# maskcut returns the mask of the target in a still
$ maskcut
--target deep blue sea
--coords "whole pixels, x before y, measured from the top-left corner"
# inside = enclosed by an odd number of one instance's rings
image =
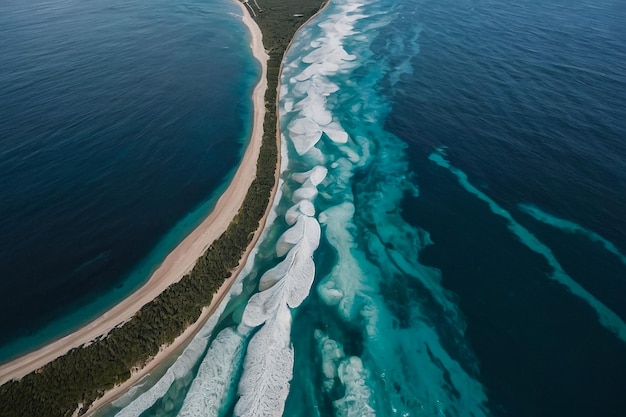
[[[230,294],[185,351],[99,414],[110,416],[383,416],[624,417],[626,411],[626,113],[626,3],[616,0],[438,0],[331,0],[330,5],[298,34],[284,62],[280,100],[283,161],[280,191],[264,234]],[[257,73],[245,45],[245,28],[232,22],[228,34],[236,58],[246,63],[239,79],[231,80],[245,97]],[[239,101],[234,112],[220,105],[218,118],[197,127],[196,133],[213,129],[219,120],[232,129],[234,116],[242,126],[229,144],[242,143],[250,116],[247,101]],[[102,210],[101,191],[94,194],[94,216],[111,215],[109,221],[54,215],[38,229],[58,223],[62,233],[79,221],[101,227],[119,222],[118,212]],[[116,192],[132,183],[144,193],[156,174],[166,175],[176,193],[188,174],[162,171],[163,157],[154,160],[155,173],[116,185],[114,196],[135,195]],[[77,191],[86,172],[82,150],[63,166]],[[161,11],[157,22],[172,20],[182,6],[142,4],[142,10]],[[173,53],[154,39],[168,38],[161,29],[142,39],[156,55]],[[185,44],[192,31],[181,24],[206,17],[183,13],[175,27]],[[171,214],[172,222],[153,232],[158,240],[198,202]],[[105,190],[118,174],[109,163],[97,176]],[[185,76],[171,73],[169,94],[182,94]],[[150,216],[172,209],[172,198],[151,204]],[[145,149],[135,164],[144,163],[156,145],[143,147],[143,142],[132,149]],[[39,259],[12,246],[11,258]],[[180,106],[194,112],[199,103],[179,97]],[[29,240],[40,236],[31,222],[25,222]],[[195,138],[189,159],[207,144]],[[143,102],[143,116],[153,121],[154,109]],[[13,202],[24,188],[10,184]],[[207,78],[207,93],[221,86]],[[207,13],[217,8],[199,3],[194,5]],[[193,68],[212,68],[210,58]],[[50,201],[61,203],[64,193],[58,192]],[[207,33],[227,35],[214,25]],[[129,252],[134,240],[118,244]],[[114,154],[120,145],[101,145]],[[193,84],[193,97],[205,91]],[[45,245],[45,254],[62,245]],[[235,164],[240,147],[231,148]],[[210,41],[199,37],[195,47]],[[107,251],[98,248],[89,259]],[[20,215],[32,205],[22,203]],[[205,202],[210,190],[196,200]]]
[[[259,70],[248,49],[248,33],[238,17],[239,8],[229,1],[140,1],[8,0],[0,2],[0,272],[0,362],[59,336],[101,313],[141,284],[166,255],[207,213],[231,176],[249,136],[252,107],[250,95]]]

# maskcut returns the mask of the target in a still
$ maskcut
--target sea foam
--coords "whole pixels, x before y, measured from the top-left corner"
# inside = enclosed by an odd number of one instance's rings
[[[244,365],[244,371],[239,383],[239,397],[234,410],[235,415],[244,417],[267,416],[281,416],[284,409],[284,403],[289,391],[289,382],[292,378],[294,354],[290,341],[291,312],[285,304],[280,304],[271,320],[267,323],[253,336],[248,347]]]
[[[364,368],[360,358],[355,356],[345,357],[343,346],[319,330],[315,330],[315,336],[322,356],[323,388],[326,393],[331,393],[337,383],[343,385],[345,392],[343,397],[332,402],[336,411],[336,415],[348,417],[375,417],[376,413],[372,406],[372,393],[366,382],[369,377],[369,372]]]
[[[485,414],[486,397],[482,388],[443,347],[435,331],[419,324],[433,314],[416,306],[401,306],[408,316],[399,327],[399,318],[391,314],[381,293],[381,285],[388,285],[399,276],[419,282],[421,288],[431,293],[457,340],[462,340],[464,325],[453,298],[441,286],[439,273],[418,263],[418,252],[431,243],[427,233],[411,228],[402,218],[398,208],[405,193],[418,194],[410,185],[405,146],[382,129],[382,122],[390,108],[375,91],[387,63],[378,60],[367,46],[375,31],[391,21],[387,10],[379,9],[374,20],[360,12],[361,3],[340,1],[330,6],[334,13],[318,25],[314,40],[303,40],[298,46],[300,57],[282,73],[293,103],[282,117],[283,126],[289,127],[286,136],[301,142],[307,135],[314,138],[303,149],[318,156],[318,163],[326,166],[328,172],[316,191],[294,191],[292,202],[315,195],[323,210],[318,215],[325,241],[334,252],[334,263],[317,287],[320,299],[352,327],[361,327],[365,338],[362,356],[345,356],[340,344],[318,330],[315,335],[322,355],[323,389],[329,393],[338,382],[346,389],[343,398],[333,401],[336,415],[411,415],[426,410],[441,414],[453,410],[478,416]],[[417,365],[412,360],[414,340],[423,340]],[[289,225],[295,224],[300,214],[300,208],[293,208],[286,216]],[[419,367],[427,363],[432,371],[421,376]],[[320,90],[319,85],[340,86],[337,90]],[[306,175],[291,178],[304,185],[308,179]],[[366,182],[362,184],[354,181],[356,170]],[[455,388],[464,391],[457,397],[450,394]],[[378,394],[379,403],[371,396],[375,389]],[[322,109],[322,103],[330,113],[332,121]],[[447,374],[451,375],[453,388],[446,379]],[[436,357],[441,368],[431,362]],[[302,123],[304,117],[313,123]],[[347,110],[336,114],[335,109]]]
[[[232,377],[239,363],[242,352],[243,338],[231,328],[226,328],[220,332],[212,343],[187,394],[181,410],[177,416],[182,417],[195,417],[201,415],[210,415],[217,416],[224,404],[228,393]]]
[[[299,307],[308,295],[315,275],[314,253],[320,244],[321,230],[318,221],[314,218],[315,208],[312,202],[318,194],[317,186],[323,182],[327,174],[325,167],[315,165],[307,171],[294,173],[290,178],[300,186],[292,193],[291,199],[294,204],[285,212],[285,221],[290,226],[278,239],[275,245],[276,256],[285,258],[259,278],[259,291],[250,298],[244,310],[240,325],[240,329],[252,329],[262,326],[251,339],[246,352],[242,376],[239,383],[239,398],[235,407],[235,416],[258,416],[281,415],[289,390],[289,382],[292,378],[294,353],[290,342],[291,310]],[[291,140],[297,153],[302,155],[308,153],[319,139],[316,132],[319,128],[318,124],[307,118],[293,119],[287,135],[283,136],[283,141]],[[317,102],[311,101],[307,106],[319,106]],[[305,109],[299,106],[300,113]]]
[[[290,207],[285,214],[285,219],[286,223],[290,226],[294,225],[298,218],[303,214],[310,217],[314,216],[316,211],[314,205],[310,201],[306,200],[299,200],[298,203]]]
[[[301,214],[296,220],[295,224],[289,229],[281,235],[276,245],[276,252],[277,256],[282,257],[301,241],[304,239],[308,242],[308,246],[309,250],[313,251],[318,248],[321,232],[319,223],[314,218]]]

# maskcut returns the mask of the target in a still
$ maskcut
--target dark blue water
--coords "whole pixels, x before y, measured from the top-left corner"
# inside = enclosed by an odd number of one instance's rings
[[[240,10],[229,1],[79,1],[65,0],[24,2],[9,0],[0,3],[0,272],[0,360],[33,347],[93,317],[144,281],[172,247],[205,216],[238,162],[249,132],[251,106],[250,93],[258,72],[247,45],[248,33],[236,14]]]
[[[566,274],[624,321],[626,316],[626,170],[626,3],[608,0],[593,1],[525,0],[513,3],[497,0],[459,1],[419,1],[407,7],[420,24],[419,53],[412,60],[414,73],[401,77],[393,95],[393,109],[386,127],[409,144],[409,153],[420,190],[419,198],[407,198],[403,206],[405,219],[429,232],[434,243],[420,254],[420,262],[441,269],[443,286],[454,292],[467,323],[466,336],[480,364],[480,380],[486,388],[492,414],[502,416],[623,416],[626,412],[626,344],[598,322],[598,315],[588,304],[549,277],[553,270],[545,256],[529,248],[509,227],[510,223],[462,185],[457,176],[428,159],[436,148],[444,147],[450,165],[464,172],[473,185],[548,247]],[[545,214],[542,222],[522,208],[528,203]],[[600,238],[616,250],[607,250]]]
[[[387,0],[359,3],[354,0],[333,0],[328,8],[298,36],[285,60],[280,103],[286,162],[276,214],[231,299],[162,378],[112,406],[108,412],[131,416],[261,415],[338,416],[626,416],[626,112],[626,5],[619,1]],[[46,268],[28,260],[41,258],[67,272],[50,279],[49,288],[58,290],[48,311],[33,314],[32,323],[51,315],[69,288],[79,294],[115,286],[124,270],[117,262],[135,252],[140,260],[159,237],[210,195],[214,155],[237,157],[245,127],[251,76],[242,28],[205,25],[217,5],[188,8],[161,3],[135,6],[142,12],[127,27],[140,47],[126,58],[142,57],[106,78],[111,59],[84,72],[86,95],[98,79],[123,84],[116,94],[102,85],[96,98],[108,98],[102,111],[109,116],[91,134],[79,118],[67,128],[80,132],[68,138],[47,128],[37,148],[26,141],[33,135],[12,134],[1,168],[16,179],[1,185],[21,207],[6,206],[4,218],[22,219],[2,222],[3,251],[16,279],[2,282],[17,295],[5,298],[12,314],[24,312],[30,299],[44,300]],[[85,30],[111,24],[112,7],[102,4],[98,14],[84,10]],[[232,111],[215,95],[229,78],[240,89]],[[239,80],[233,64],[212,65],[217,52],[201,48],[233,42],[223,53],[243,68]],[[51,117],[74,96],[70,99],[42,103],[38,118]],[[41,54],[73,38],[62,35],[67,23],[49,32],[58,36]],[[25,110],[18,112],[24,132],[35,127]],[[25,93],[2,94],[18,108]],[[59,260],[59,254],[85,255],[73,263]],[[37,258],[23,242],[41,242]],[[171,216],[162,227],[154,206]],[[138,237],[156,236],[141,252]],[[115,233],[126,234],[114,246],[107,238]],[[31,18],[32,12],[8,19],[10,23]],[[12,45],[2,44],[7,57],[17,54]],[[73,215],[61,208],[78,201]],[[24,326],[2,323],[15,334]],[[124,85],[118,74],[137,76]],[[52,165],[49,154],[68,162]],[[69,58],[51,62],[61,70]],[[210,89],[197,88],[203,75]],[[89,95],[78,107],[89,110]],[[106,29],[94,42],[113,35]],[[124,137],[104,135],[108,128]],[[144,38],[135,32],[153,29]],[[123,112],[116,105],[129,101]],[[8,74],[18,81],[19,70]],[[194,111],[205,106],[202,118]],[[184,60],[177,54],[188,47]],[[98,68],[102,75],[88,78]]]
[[[215,338],[197,337],[167,373],[145,393],[111,407],[122,416],[413,416],[581,416],[625,416],[626,408],[626,117],[626,6],[610,0],[590,1],[418,0],[380,1],[336,0],[300,33],[285,58],[280,104],[286,161],[281,200],[274,206],[277,217],[260,244],[255,258],[216,327],[202,330]]]
[[[150,390],[122,410],[121,415],[180,416],[210,415],[389,416],[621,416],[626,415],[626,150],[623,140],[626,136],[626,28],[626,9],[618,3],[605,2],[403,1],[358,2],[335,0],[316,21],[300,33],[286,58],[281,87],[281,125],[289,161],[277,220],[259,249],[254,268],[244,279],[244,294],[228,305],[237,313],[224,317],[208,350],[196,354],[203,338]],[[198,373],[188,367],[191,356],[201,363]],[[288,223],[294,209],[304,226]],[[309,251],[318,244],[313,264],[307,263]],[[322,182],[314,179],[321,168],[327,174]],[[307,298],[291,300],[311,287]],[[243,310],[245,293],[254,293]],[[285,242],[295,243],[285,257]]]

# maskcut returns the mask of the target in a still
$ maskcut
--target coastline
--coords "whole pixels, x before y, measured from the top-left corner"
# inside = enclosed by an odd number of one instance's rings
[[[0,385],[11,380],[19,379],[43,366],[71,350],[106,334],[115,327],[130,319],[142,306],[151,301],[172,284],[178,281],[193,268],[196,262],[213,242],[224,232],[242,205],[250,186],[256,175],[256,168],[263,137],[263,125],[265,114],[265,92],[267,88],[267,62],[269,58],[263,46],[261,30],[242,3],[237,0],[232,0],[240,6],[243,14],[242,19],[251,34],[250,44],[254,57],[260,62],[262,69],[260,79],[253,91],[253,126],[249,143],[243,157],[231,182],[207,218],[168,255],[163,262],[152,275],[146,284],[95,320],[78,330],[37,350],[0,366]],[[185,330],[173,343],[163,349],[143,368],[133,374],[129,380],[107,392],[91,406],[90,412],[124,392],[129,387],[141,379],[173,351],[190,340],[207,320],[228,291],[245,263],[260,234],[264,227],[276,193],[278,181],[277,177],[270,196],[270,201],[251,242],[244,253],[237,267],[214,295],[210,305],[204,308],[199,319]],[[277,154],[276,177],[279,175],[280,153]]]
[[[280,183],[279,178],[281,174],[281,148],[282,142],[280,133],[279,98],[283,65],[281,60],[276,89],[276,139],[278,148],[275,175],[275,182],[271,192],[268,206],[251,242],[247,248],[238,266],[229,279],[226,280],[215,294],[209,306],[203,308],[201,315],[195,323],[190,326],[170,345],[164,348],[143,368],[134,373],[128,380],[110,390],[106,391],[104,395],[93,402],[85,416],[91,416],[104,406],[117,399],[133,386],[147,376],[177,349],[188,344],[211,316],[224,298],[245,265],[252,250],[256,245],[265,226],[270,212],[274,206],[276,196]],[[262,34],[260,28],[254,20],[243,2],[239,0],[233,0],[241,9],[243,14],[242,18],[243,22],[248,28],[251,35],[250,45],[254,56],[262,65],[262,78],[255,88],[253,96],[255,117],[254,128],[257,124],[257,110],[263,116],[265,112],[263,97],[267,86],[267,64],[268,56],[262,42]],[[325,0],[318,12],[309,17],[298,29],[287,45],[285,52],[289,50],[298,31],[304,27],[320,13],[328,7],[330,0]],[[257,100],[257,88],[264,83],[261,99]],[[259,133],[262,139],[263,131]],[[261,129],[263,128],[261,120]]]
[[[188,344],[212,315],[225,297],[245,265],[252,250],[256,245],[261,234],[264,229],[278,189],[281,159],[279,151],[277,157],[275,176],[275,183],[270,195],[269,203],[251,242],[246,249],[239,264],[230,277],[224,282],[213,296],[210,305],[203,308],[200,316],[196,322],[190,326],[171,344],[161,349],[157,355],[150,360],[144,367],[132,374],[131,378],[110,390],[106,391],[104,395],[93,402],[85,416],[90,416],[105,405],[118,398],[149,374],[175,351],[179,348]],[[263,136],[263,122],[265,114],[265,92],[267,88],[267,62],[269,58],[262,43],[262,33],[243,3],[238,0],[233,0],[242,10],[242,20],[251,34],[250,45],[254,56],[260,63],[262,68],[261,78],[255,87],[253,94],[254,120],[252,135],[248,149],[252,146],[253,139],[257,141],[255,162],[258,156]],[[277,143],[280,150],[280,141],[277,136]],[[256,169],[256,164],[252,166]]]

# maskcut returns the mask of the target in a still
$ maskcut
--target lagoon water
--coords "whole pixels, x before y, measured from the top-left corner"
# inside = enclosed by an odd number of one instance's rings
[[[248,51],[248,30],[241,24],[237,6],[229,2],[103,1],[40,0],[29,2],[7,0],[0,5],[0,235],[0,362],[45,343],[92,319],[137,288],[173,247],[204,218],[234,171],[249,135],[252,107],[250,95],[260,69]]]
[[[137,416],[623,416],[626,412],[626,123],[626,6],[616,0],[524,0],[515,4],[501,0],[385,0],[375,1],[335,0],[298,34],[285,60],[280,98],[283,145],[282,187],[267,229],[230,296],[178,360],[103,411],[102,415]]]

